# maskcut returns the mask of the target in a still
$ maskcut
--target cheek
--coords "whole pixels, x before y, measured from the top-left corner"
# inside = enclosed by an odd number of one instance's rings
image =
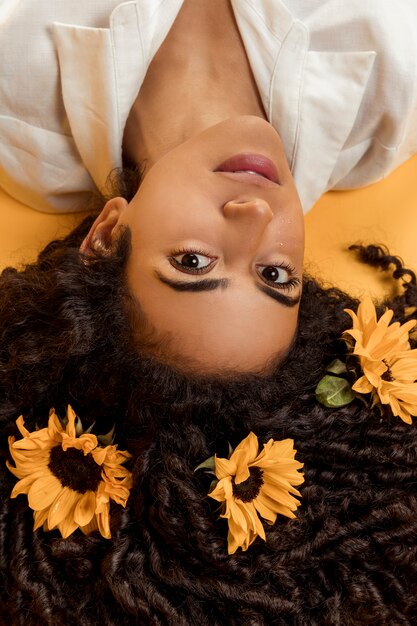
[[[198,237],[198,228],[203,228],[213,215],[212,203],[207,195],[202,195],[200,189],[180,183],[171,185],[166,181],[162,184],[156,185],[152,188],[150,183],[138,192],[131,204],[129,212],[125,220],[137,234],[138,241],[143,245],[164,240],[164,236],[169,240],[176,237],[189,236]]]

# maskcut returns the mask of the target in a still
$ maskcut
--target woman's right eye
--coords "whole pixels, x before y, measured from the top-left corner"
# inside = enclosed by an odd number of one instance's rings
[[[169,261],[173,266],[181,271],[189,273],[201,273],[207,270],[215,262],[215,258],[202,254],[194,252],[186,252],[169,257]]]

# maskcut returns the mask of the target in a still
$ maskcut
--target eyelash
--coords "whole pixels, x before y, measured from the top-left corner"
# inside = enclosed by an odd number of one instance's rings
[[[168,259],[170,263],[174,268],[178,269],[184,273],[191,274],[202,274],[208,271],[212,264],[217,258],[212,256],[201,250],[183,248],[173,253]],[[186,269],[180,264],[176,261],[175,257],[180,255],[184,255],[186,254],[192,254],[205,256],[212,259],[212,262],[207,266],[203,268],[190,268]]]
[[[278,267],[288,272],[292,277],[287,283],[276,283],[272,281],[268,281],[264,276],[262,280],[273,288],[288,292],[292,291],[296,287],[301,284],[301,280],[296,276],[294,275],[296,271],[294,267],[289,264],[277,263],[271,263],[261,267]],[[169,262],[174,268],[178,269],[184,273],[191,274],[204,274],[212,265],[212,263],[204,268],[196,269],[191,268],[186,269],[177,262],[175,258],[177,256],[187,254],[193,254],[205,256],[211,258],[215,261],[217,257],[213,257],[205,252],[201,250],[186,248],[182,248],[168,257]]]
[[[270,263],[267,265],[263,265],[260,267],[278,267],[286,271],[292,277],[285,283],[276,283],[272,281],[268,281],[265,277],[262,276],[262,280],[266,283],[274,288],[289,292],[301,284],[301,280],[295,275],[296,271],[294,267],[289,264],[284,263]]]

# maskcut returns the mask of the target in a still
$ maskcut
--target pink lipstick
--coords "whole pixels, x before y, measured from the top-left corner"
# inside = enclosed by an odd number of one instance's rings
[[[221,164],[215,171],[235,174],[258,175],[278,185],[279,181],[277,169],[274,163],[265,156],[257,154],[239,154],[231,157]]]

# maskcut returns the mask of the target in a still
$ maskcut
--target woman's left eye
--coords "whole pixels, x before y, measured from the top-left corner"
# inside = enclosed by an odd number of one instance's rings
[[[259,274],[267,283],[275,285],[280,288],[291,288],[295,286],[300,282],[298,278],[294,277],[294,270],[289,267],[274,265],[266,265],[264,266],[258,266],[257,270]]]
[[[171,265],[184,272],[195,273],[199,273],[203,272],[209,268],[215,260],[214,258],[206,255],[195,252],[186,252],[184,253],[175,255],[169,258]]]

